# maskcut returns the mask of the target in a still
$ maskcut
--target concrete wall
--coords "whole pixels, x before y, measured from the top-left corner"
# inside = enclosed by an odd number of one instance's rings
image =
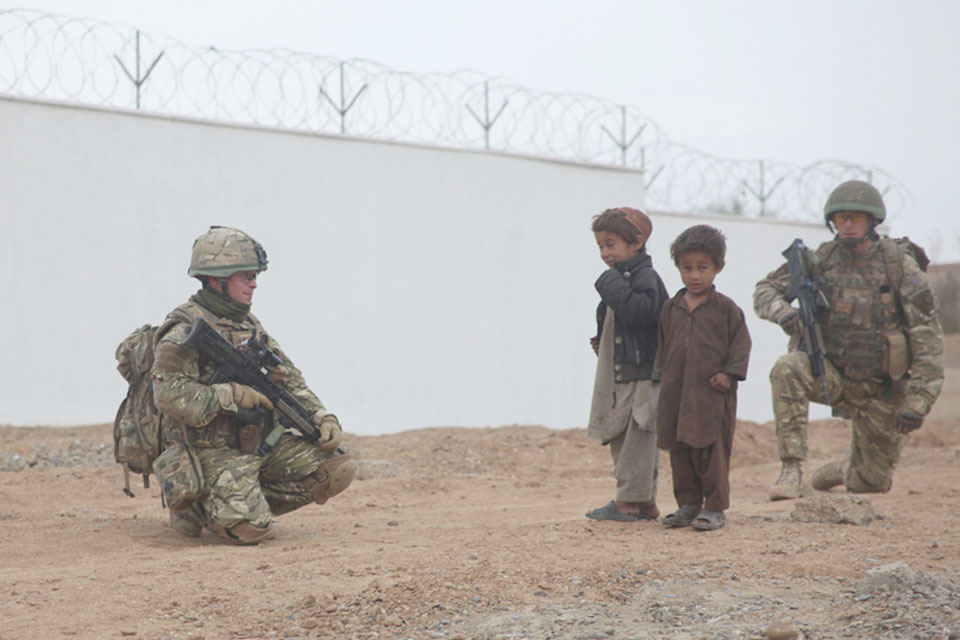
[[[486,153],[458,151],[174,120],[127,113],[0,98],[0,257],[5,299],[0,325],[7,353],[0,374],[0,424],[67,425],[110,421],[125,388],[112,356],[117,343],[139,324],[157,322],[198,287],[186,274],[192,240],[213,223],[243,228],[265,245],[271,262],[255,296],[254,311],[304,372],[307,380],[350,432],[370,434],[441,425],[468,426],[539,424],[560,428],[585,425],[596,361],[587,340],[594,333],[595,279],[602,269],[589,226],[591,216],[612,205],[642,206],[643,176],[637,172]],[[767,371],[786,343],[776,327],[756,320],[749,308],[753,282],[778,263],[780,251],[797,235],[814,244],[826,234],[816,227],[719,218],[705,220],[725,230],[730,242],[729,264],[717,284],[746,310],[755,341],[750,380],[741,388],[741,418],[770,419]],[[680,284],[668,259],[668,243],[685,227],[705,219],[655,214],[651,252],[672,293]]]

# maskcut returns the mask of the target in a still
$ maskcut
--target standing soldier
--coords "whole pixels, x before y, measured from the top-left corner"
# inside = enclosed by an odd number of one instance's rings
[[[258,275],[267,269],[266,253],[258,242],[240,230],[223,227],[213,227],[195,240],[188,274],[200,280],[203,288],[169,314],[156,333],[155,361],[152,370],[155,403],[164,417],[163,430],[165,446],[186,449],[192,458],[183,467],[198,467],[200,489],[195,500],[171,504],[171,525],[183,535],[198,536],[203,528],[237,544],[253,544],[275,536],[272,517],[315,502],[321,504],[348,487],[357,469],[357,463],[337,449],[343,435],[338,421],[306,385],[302,375],[250,311]],[[184,341],[196,319],[203,319],[236,347],[255,335],[280,359],[268,376],[310,411],[321,436],[317,443],[292,433],[284,433],[263,456],[257,452],[265,434],[249,421],[252,409],[274,409],[270,400],[253,388],[236,382],[209,383],[217,365]],[[177,493],[177,488],[164,487],[164,494]]]
[[[807,456],[808,401],[831,404],[835,415],[852,419],[852,437],[849,450],[842,458],[817,468],[811,479],[812,488],[825,491],[842,484],[851,492],[889,492],[905,434],[918,429],[937,398],[943,382],[943,336],[935,300],[923,269],[927,262],[922,250],[907,241],[878,236],[876,226],[885,220],[885,206],[878,190],[866,182],[853,180],[840,184],[830,195],[823,210],[826,224],[837,236],[806,255],[811,277],[818,281],[826,302],[826,311],[820,319],[825,353],[824,373],[829,399],[824,397],[823,382],[813,374],[807,353],[796,350],[803,329],[798,312],[784,297],[791,279],[786,263],[756,284],[753,307],[759,317],[778,323],[791,338],[791,351],[777,360],[770,374],[779,453],[783,471],[769,492],[769,500],[799,498],[803,481],[803,462]]]

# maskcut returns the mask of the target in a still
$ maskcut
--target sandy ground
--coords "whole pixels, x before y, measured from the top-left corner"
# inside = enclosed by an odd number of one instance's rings
[[[819,498],[769,503],[765,493],[779,472],[772,424],[739,423],[735,442],[732,503],[726,528],[713,532],[670,529],[660,524],[594,522],[583,514],[613,497],[610,454],[582,431],[513,426],[491,429],[434,428],[376,437],[347,436],[346,445],[362,462],[362,478],[327,505],[309,507],[279,518],[279,538],[254,547],[231,547],[206,532],[197,540],[181,537],[170,528],[156,488],[133,487],[137,497],[123,495],[121,471],[113,464],[109,425],[63,429],[0,427],[0,468],[21,470],[0,471],[0,640],[59,638],[97,639],[362,638],[960,638],[960,369],[950,368],[944,393],[922,430],[909,439],[891,492],[855,506],[843,491],[824,494],[839,512],[873,507],[878,517],[865,525],[799,521],[792,513]],[[844,451],[850,427],[839,419],[812,424],[810,469]],[[668,463],[662,470],[659,503],[664,514],[674,508]]]

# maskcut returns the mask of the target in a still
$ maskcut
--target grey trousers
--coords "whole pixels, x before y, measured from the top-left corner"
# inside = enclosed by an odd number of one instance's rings
[[[622,434],[609,442],[611,454],[614,462],[614,476],[616,480],[616,501],[644,504],[656,503],[660,454],[657,446],[655,430],[641,430],[632,416],[629,424]],[[651,420],[650,427],[654,427]]]

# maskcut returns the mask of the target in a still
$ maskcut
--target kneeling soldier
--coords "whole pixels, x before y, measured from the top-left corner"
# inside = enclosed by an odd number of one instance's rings
[[[852,419],[852,439],[847,455],[816,470],[810,482],[815,489],[826,490],[843,484],[850,492],[889,492],[905,434],[919,428],[939,394],[943,380],[943,335],[933,294],[922,268],[927,264],[921,251],[914,253],[912,244],[879,236],[874,228],[885,220],[885,206],[878,190],[866,182],[853,180],[839,185],[829,196],[823,213],[828,227],[836,233],[835,239],[806,254],[812,277],[820,280],[828,311],[822,322],[825,380],[834,414]],[[813,375],[807,353],[794,350],[777,360],[771,372],[773,403],[782,472],[768,494],[771,501],[800,497],[803,477],[802,463],[807,457],[806,431],[809,401],[824,403],[823,382]],[[798,337],[802,330],[799,315],[784,297],[791,279],[785,264],[755,285],[754,308],[759,317],[778,323],[791,336]],[[790,340],[795,350],[799,339]]]
[[[314,502],[321,504],[348,487],[357,471],[357,463],[337,449],[343,437],[340,424],[305,383],[302,375],[250,311],[258,275],[267,269],[266,255],[260,244],[240,230],[215,226],[195,240],[188,274],[200,280],[203,288],[169,314],[156,333],[155,361],[152,370],[155,403],[163,416],[164,447],[178,447],[188,454],[187,462],[175,466],[186,473],[195,472],[198,487],[195,498],[171,503],[171,525],[183,535],[198,536],[203,528],[238,544],[254,544],[275,536],[273,517]],[[210,383],[217,366],[185,341],[196,319],[203,319],[235,347],[256,335],[278,358],[268,376],[310,411],[321,436],[316,443],[292,432],[284,432],[262,456],[258,450],[267,434],[250,416],[267,414],[273,407],[270,399],[255,389],[233,381]],[[176,493],[176,488],[164,487],[165,497]]]

